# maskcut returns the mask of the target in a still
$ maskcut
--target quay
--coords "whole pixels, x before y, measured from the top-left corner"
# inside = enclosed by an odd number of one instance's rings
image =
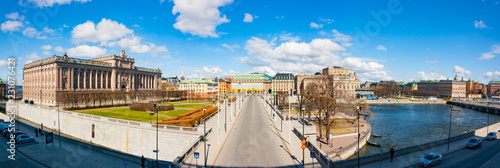
[[[488,113],[493,114],[500,114],[500,104],[498,104],[487,102],[475,102],[457,101],[447,101],[447,105],[448,104],[461,107],[479,111]]]

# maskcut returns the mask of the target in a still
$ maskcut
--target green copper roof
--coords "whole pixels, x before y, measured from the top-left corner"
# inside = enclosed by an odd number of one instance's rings
[[[493,79],[489,82],[492,84],[500,84],[500,80],[494,79]]]
[[[4,81],[0,79],[0,84],[5,84],[5,82]]]
[[[295,77],[293,74],[289,73],[277,73],[273,78],[273,80],[285,80],[294,79]]]
[[[265,80],[269,81],[270,80],[266,75],[262,74],[239,74],[235,76],[234,80],[253,80],[251,79],[256,80]]]

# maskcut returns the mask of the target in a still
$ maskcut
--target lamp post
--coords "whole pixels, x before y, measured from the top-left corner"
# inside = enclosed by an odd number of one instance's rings
[[[158,167],[158,154],[159,153],[158,146],[158,123],[159,125],[158,120],[158,111],[161,106],[161,104],[158,104],[158,108],[157,109],[156,104],[153,104],[154,109],[156,109],[157,120],[156,127],[157,127],[156,132],[156,152],[155,150],[156,156],[156,167]]]
[[[226,127],[227,123],[227,105],[228,101],[227,103],[228,100],[227,95],[225,95],[224,100],[224,105],[225,111],[224,116],[225,114],[225,119],[224,124],[225,132],[227,132],[227,125]]]
[[[58,125],[59,129],[58,127],[59,137],[59,143],[61,149],[61,138],[60,123],[60,116],[59,105],[59,101],[56,101],[57,105],[58,115]]]
[[[203,106],[204,116],[203,120],[204,124],[204,133],[203,137],[204,145],[204,152],[205,156],[204,157],[205,161],[204,165],[205,163],[205,167],[207,167],[207,160],[206,156],[207,156],[206,150],[207,146],[206,145],[206,136],[205,138],[206,134],[206,109],[208,108],[204,107]]]
[[[302,113],[302,123],[303,127],[302,134],[305,139],[305,122],[304,115],[303,113],[305,112],[305,108],[303,106],[300,110],[302,111],[299,113]],[[302,158],[303,162],[303,166],[305,162],[305,150],[303,150],[303,160]]]
[[[356,109],[358,121],[358,146],[357,151],[358,149],[357,154],[358,168],[359,168],[360,164],[359,154],[360,150],[360,133],[359,124],[360,116],[359,118],[360,112],[362,109],[362,107],[357,106]]]
[[[487,132],[486,132],[488,135],[489,131],[489,118],[490,114],[489,116],[490,113],[487,112],[489,110],[486,110],[487,115]],[[490,102],[488,102],[487,106],[489,109],[490,103]]]
[[[451,134],[451,122],[453,107],[453,105],[450,105],[450,109],[449,124],[449,131],[448,142],[447,151],[449,151],[450,140]]]

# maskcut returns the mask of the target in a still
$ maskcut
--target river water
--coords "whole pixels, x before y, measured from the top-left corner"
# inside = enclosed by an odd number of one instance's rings
[[[382,135],[382,137],[373,137],[371,140],[375,142],[383,142],[383,148],[372,146],[367,144],[360,153],[361,156],[379,153],[380,149],[387,152],[392,145],[396,148],[402,148],[410,146],[443,139],[448,138],[448,133],[450,121],[450,105],[433,105],[423,104],[421,105],[370,105],[370,109],[374,114],[374,118],[371,122],[372,129],[372,133]],[[452,112],[451,129],[451,136],[475,130],[486,126],[488,114],[477,111],[454,106],[453,110],[461,110]],[[500,122],[500,115],[489,115],[490,124]],[[498,130],[489,130],[493,132]]]

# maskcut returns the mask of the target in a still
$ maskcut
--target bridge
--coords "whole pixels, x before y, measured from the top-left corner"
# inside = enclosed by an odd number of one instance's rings
[[[450,105],[458,106],[469,109],[475,110],[492,114],[500,114],[500,104],[498,104],[487,102],[475,102],[457,101],[447,101],[447,104],[452,104]]]

